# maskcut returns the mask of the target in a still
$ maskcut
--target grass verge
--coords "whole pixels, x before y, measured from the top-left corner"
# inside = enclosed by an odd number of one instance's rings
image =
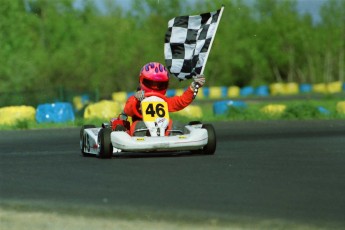
[[[0,217],[1,229],[12,230],[26,229],[27,230],[41,230],[45,229],[54,230],[67,229],[71,230],[78,229],[105,229],[125,229],[129,230],[134,229],[180,229],[182,230],[187,229],[191,230],[196,229],[218,230],[231,229],[244,230],[255,229],[259,230],[264,229],[293,229],[300,230],[342,229],[341,223],[319,222],[308,223],[296,221],[291,221],[277,218],[275,219],[269,219],[262,217],[238,216],[229,216],[215,215],[208,213],[202,213],[190,211],[178,211],[164,210],[156,211],[149,208],[136,207],[136,209],[123,207],[118,207],[114,209],[102,207],[79,205],[64,205],[60,204],[29,202],[23,202],[5,203],[0,204]]]
[[[243,121],[266,120],[308,120],[323,119],[327,120],[336,119],[345,119],[345,114],[337,113],[336,106],[338,101],[343,100],[340,98],[327,98],[318,99],[290,100],[270,102],[262,102],[259,100],[254,100],[246,102],[247,106],[244,108],[239,108],[230,106],[226,113],[219,115],[214,114],[213,102],[201,102],[194,104],[202,107],[202,114],[201,118],[196,118],[186,117],[172,113],[171,114],[171,118],[186,123],[192,120],[199,120],[204,122],[223,121]],[[35,121],[20,120],[11,125],[0,125],[0,130],[9,130],[34,129],[55,128],[78,127],[84,124],[93,124],[99,127],[103,122],[107,122],[107,120],[101,119],[88,119],[86,120],[78,116],[74,122],[58,123],[43,123],[39,124]],[[278,112],[264,113],[261,109],[268,105],[283,105],[286,107],[284,111],[277,113]]]

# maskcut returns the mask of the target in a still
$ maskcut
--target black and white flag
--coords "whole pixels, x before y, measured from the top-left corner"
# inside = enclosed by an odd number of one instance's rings
[[[166,65],[170,72],[181,80],[189,79],[198,74],[203,74],[203,72],[211,47],[224,7],[214,12],[205,13],[198,15],[176,17],[168,21],[168,29],[165,36],[164,52]]]

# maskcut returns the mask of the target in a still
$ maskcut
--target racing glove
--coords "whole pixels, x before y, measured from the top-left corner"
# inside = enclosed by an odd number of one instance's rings
[[[135,97],[138,101],[142,101],[145,97],[145,92],[142,90],[137,91],[134,95]]]
[[[193,77],[193,81],[190,86],[193,91],[195,91],[196,88],[200,88],[204,85],[206,80],[204,76],[205,75],[197,75]]]

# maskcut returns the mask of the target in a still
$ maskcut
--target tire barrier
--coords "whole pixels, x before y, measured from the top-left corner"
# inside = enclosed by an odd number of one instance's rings
[[[226,87],[209,87],[209,97],[210,99],[214,99],[227,98],[228,92],[228,88]]]
[[[277,95],[295,95],[299,93],[299,86],[297,83],[291,82],[289,83],[276,83],[270,84],[269,88],[270,90],[270,95],[276,96]]]
[[[36,110],[36,116],[35,116],[37,123],[62,123],[66,122],[73,121],[75,120],[75,116],[73,108],[71,103],[63,102],[56,102],[58,103],[44,104],[39,104]]]
[[[190,105],[184,108],[184,109],[174,113],[177,114],[179,114],[178,115],[194,119],[201,119],[203,117],[203,113],[201,107],[196,105]]]
[[[128,98],[127,93],[122,91],[123,92],[116,92],[112,93],[112,100],[115,101],[122,103],[126,102],[127,98]]]
[[[106,100],[99,101],[101,102],[91,104],[86,107],[84,113],[84,118],[87,119],[97,118],[102,119],[110,119],[116,117],[120,114],[123,109],[124,104],[116,101]]]
[[[312,91],[316,93],[326,94],[330,94],[339,93],[343,91],[343,83],[339,81],[334,81],[336,82],[324,83],[314,84],[312,87]]]
[[[76,111],[80,111],[82,109],[89,103],[90,103],[90,100],[89,95],[85,94],[84,94],[80,96],[75,96],[73,99],[73,105]]]
[[[254,88],[250,86],[246,86],[240,89],[240,96],[244,96],[244,97],[253,95],[254,93]]]
[[[321,106],[318,106],[317,109],[320,114],[327,116],[331,114],[331,112],[327,109]]]
[[[312,92],[317,93],[326,94],[328,92],[327,89],[327,85],[324,83],[320,83],[318,84],[314,84],[312,87]]]
[[[134,91],[132,92],[127,93],[127,98],[128,98],[136,93]]]
[[[336,93],[340,93],[342,91],[343,87],[343,86],[342,82],[338,81],[334,82],[331,82],[326,84],[327,89],[327,93],[333,94]]]
[[[199,89],[200,95],[198,93],[198,97],[196,97],[200,99],[209,98],[210,92],[210,91],[209,87],[203,87]]]
[[[219,99],[236,98],[241,96],[245,97],[250,96],[265,96],[288,95],[296,95],[300,93],[315,93],[328,94],[339,93],[345,90],[345,83],[338,81],[327,83],[311,84],[305,83],[299,84],[295,82],[283,83],[273,83],[269,85],[262,85],[255,87],[249,86],[245,86],[241,88],[237,86],[221,86],[203,87],[199,89],[198,95],[195,99]],[[129,97],[135,93],[133,92],[116,92],[112,94],[113,100],[123,102]],[[178,95],[182,95],[186,88],[182,88],[178,89],[168,89],[166,95],[168,97],[172,97]]]
[[[336,109],[337,113],[342,114],[340,115],[345,115],[345,101],[339,101],[336,106]]]
[[[285,89],[283,88],[285,88],[283,83],[273,83],[269,85],[270,93],[270,94],[274,96],[279,95],[283,95],[285,91]]]
[[[290,83],[285,83],[284,85],[285,95],[295,95],[299,93],[299,87],[298,83],[292,82],[288,82]]]
[[[13,125],[17,123],[19,121],[35,121],[35,117],[36,111],[34,107],[30,106],[10,106],[6,107],[0,108],[0,125]]]
[[[280,104],[269,104],[267,105],[263,107],[262,107],[260,111],[265,114],[275,116],[275,115],[279,115],[283,113],[285,111],[286,107],[286,105]]]
[[[232,98],[239,97],[240,95],[240,87],[236,86],[232,86],[228,87],[228,95],[227,93],[228,98]]]
[[[238,98],[241,96],[251,96],[288,95],[300,93],[311,93],[332,94],[345,92],[345,83],[338,81],[333,82],[314,84],[281,83],[275,83],[268,85],[261,85],[255,88],[247,86],[241,88],[237,86],[204,87],[200,89],[197,99],[226,99],[223,101],[214,102],[213,107],[213,113],[216,115],[227,113],[231,107],[243,108],[247,107],[243,101],[229,100],[225,98]],[[62,103],[43,104],[39,105],[36,110],[30,106],[11,106],[0,108],[0,125],[13,125],[22,120],[35,120],[39,123],[48,122],[59,122],[74,121],[75,114],[70,103]],[[73,106],[76,112],[86,118],[95,118],[108,119],[118,115],[123,110],[123,102],[129,97],[134,94],[134,91],[128,92],[116,92],[112,94],[113,101],[101,101],[97,103],[91,104],[87,93],[73,98]],[[181,111],[181,115],[193,118],[200,118],[203,110],[199,107],[188,107]],[[282,113],[286,107],[285,105],[268,105],[260,109],[263,113],[274,114]],[[170,97],[183,94],[186,88],[169,89],[166,96]],[[345,115],[345,101],[339,101],[336,106],[336,113]],[[330,111],[322,107],[316,107],[320,114],[327,115],[331,115]]]
[[[305,84],[300,84],[299,89],[300,93],[308,93],[312,92],[312,85],[310,84],[303,83]]]
[[[167,98],[168,97],[171,97],[176,95],[176,90],[174,89],[168,89],[166,93]]]
[[[258,96],[269,96],[270,92],[269,91],[269,87],[265,85],[261,85],[261,86],[256,87],[254,91],[254,94]]]
[[[235,108],[244,109],[248,106],[247,105],[246,103],[242,101],[232,100],[223,100],[225,101],[220,101],[213,103],[213,114],[216,115],[222,115],[228,113],[231,107]]]

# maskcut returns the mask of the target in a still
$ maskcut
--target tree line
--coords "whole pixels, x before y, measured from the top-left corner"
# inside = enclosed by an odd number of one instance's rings
[[[320,9],[320,22],[315,23],[310,14],[299,14],[296,0],[260,0],[248,5],[247,1],[237,0],[193,1],[192,4],[182,0],[163,1],[151,0],[133,0],[130,9],[123,9],[116,0],[103,0],[103,10],[98,6],[97,1],[87,0],[78,1],[70,0],[0,0],[0,93],[21,92],[41,92],[60,87],[76,92],[91,91],[98,89],[101,97],[105,97],[116,91],[134,91],[138,83],[138,75],[141,68],[147,62],[156,61],[164,63],[164,37],[169,19],[181,15],[189,15],[218,10],[223,4],[225,8],[207,64],[205,71],[208,86],[225,86],[236,85],[240,87],[247,85],[257,86],[274,82],[284,82],[313,83],[337,81],[344,81],[345,57],[345,0],[328,0]],[[187,86],[190,82],[180,82],[176,79],[172,79],[170,88],[179,88]]]

